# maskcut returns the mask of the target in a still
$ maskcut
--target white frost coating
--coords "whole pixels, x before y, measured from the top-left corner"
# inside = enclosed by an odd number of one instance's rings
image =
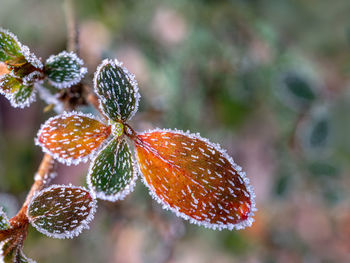
[[[15,35],[11,32],[7,30],[0,27],[0,32],[8,35],[15,40],[20,48],[21,52],[27,61],[32,64],[35,68],[37,68],[41,70],[43,67],[43,65],[40,59],[39,59],[32,53],[30,51],[28,47],[22,44],[18,40],[17,36]]]
[[[135,99],[135,103],[134,108],[130,113],[127,119],[128,120],[129,120],[134,116],[138,109],[139,105],[139,101],[141,97],[140,93],[139,92],[138,84],[134,74],[130,73],[123,65],[123,62],[121,62],[116,59],[113,60],[109,59],[104,59],[100,65],[97,68],[96,72],[95,72],[93,81],[95,93],[98,94],[98,93],[97,86],[97,78],[99,74],[103,68],[104,67],[109,64],[113,66],[114,67],[120,67],[124,72],[128,78],[133,89],[134,89]],[[102,106],[103,100],[103,98],[102,98],[98,95],[99,99],[99,106],[100,110],[106,114]],[[119,113],[117,114],[120,114],[119,104],[117,103],[116,103]]]
[[[5,94],[5,97],[9,100],[12,107],[18,108],[22,108],[29,107],[31,103],[32,103],[36,101],[36,91],[34,87],[33,89],[30,96],[23,102],[20,103],[16,102],[15,96],[17,94],[15,93],[8,94],[10,93]]]
[[[24,85],[29,85],[33,83],[34,82],[38,82],[38,79],[42,78],[44,76],[41,72],[37,71],[33,71],[35,72],[32,72],[24,77],[22,79]],[[40,83],[40,80],[39,81]]]
[[[28,205],[27,211],[27,215],[30,222],[39,232],[53,238],[63,239],[70,238],[70,239],[75,237],[79,235],[84,229],[89,229],[89,223],[93,220],[97,207],[97,203],[95,194],[87,189],[83,187],[78,186],[74,186],[70,184],[68,185],[57,185],[55,184],[45,189],[34,194],[34,195]],[[54,188],[72,188],[87,192],[89,193],[93,201],[89,203],[90,210],[88,216],[82,221],[80,223],[76,228],[70,231],[67,231],[63,233],[51,233],[37,225],[33,221],[33,217],[32,219],[29,215],[29,210],[31,206],[33,201],[38,197],[44,193],[47,192],[52,191],[50,190]]]
[[[92,175],[92,169],[95,164],[96,160],[98,157],[100,152],[104,150],[108,145],[108,144],[97,154],[96,154],[95,158],[91,163],[89,167],[89,170],[87,178],[87,183],[89,187],[90,191],[91,191],[95,194],[97,198],[113,202],[120,200],[122,200],[129,194],[134,190],[138,176],[138,173],[136,161],[132,154],[131,155],[132,163],[133,175],[131,179],[129,184],[124,187],[121,191],[116,194],[110,195],[108,195],[103,192],[98,192],[93,185],[92,182],[91,173]],[[118,142],[118,148],[121,143],[121,142],[122,141]]]
[[[23,259],[27,261],[27,263],[35,263],[37,262],[25,256],[21,248],[17,247],[16,250],[16,255],[14,256],[15,258],[19,256],[21,257],[22,261]],[[1,242],[0,243],[0,263],[7,263],[4,260],[3,247],[5,244],[12,241],[11,238],[9,238]]]
[[[174,212],[177,216],[189,221],[190,223],[205,227],[211,229],[216,230],[221,230],[225,229],[232,230],[238,230],[246,228],[251,226],[254,221],[253,217],[255,211],[257,211],[256,207],[254,190],[250,183],[249,178],[246,177],[246,173],[242,171],[242,168],[235,163],[231,157],[227,154],[225,150],[221,148],[219,144],[211,143],[208,139],[200,137],[199,133],[194,134],[189,132],[190,131],[185,132],[180,130],[162,129],[156,128],[158,129],[150,130],[141,133],[138,135],[155,132],[166,132],[183,135],[193,139],[197,139],[202,141],[210,145],[227,159],[237,172],[242,179],[250,197],[251,206],[249,214],[247,219],[239,223],[235,224],[213,224],[208,222],[196,220],[181,212],[176,208],[172,207],[164,200],[160,197],[156,195],[155,190],[152,186],[148,184],[144,176],[141,176],[143,182],[150,191],[152,198],[162,205],[162,208]],[[142,175],[140,164],[139,160],[138,163],[139,173]],[[136,156],[138,161],[137,154]]]
[[[6,240],[0,242],[0,263],[7,263],[4,261],[4,257],[5,255],[3,253],[3,247],[6,243],[10,241],[10,239],[6,239]]]
[[[51,151],[38,141],[39,136],[47,125],[52,121],[63,117],[69,117],[75,115],[83,117],[86,117],[101,122],[97,117],[89,113],[85,113],[74,111],[70,111],[72,112],[64,112],[61,114],[50,118],[43,124],[41,126],[37,134],[37,136],[34,140],[36,145],[42,148],[43,152],[48,154],[50,155],[56,160],[61,163],[69,166],[73,164],[73,165],[77,165],[80,163],[85,163],[90,160],[93,159],[96,154],[108,143],[110,139],[108,138],[103,142],[102,142],[100,146],[95,149],[91,151],[91,153],[83,157],[80,157],[76,159],[70,157],[68,158],[63,158],[59,156],[59,154],[51,152]]]
[[[55,61],[57,57],[70,57],[73,61],[81,66],[79,73],[75,75],[73,79],[69,81],[57,82],[48,78],[50,84],[55,87],[59,89],[68,88],[76,84],[78,84],[87,72],[87,68],[83,67],[84,63],[84,61],[80,58],[73,52],[62,51],[62,52],[56,55],[52,55],[46,60],[46,64],[51,63]]]
[[[34,89],[38,91],[39,96],[46,104],[50,105],[50,104],[54,105],[54,106],[53,110],[58,114],[62,114],[62,113],[64,110],[64,104],[59,100],[57,95],[51,94],[49,90],[45,88],[39,83],[35,83],[34,85]]]
[[[36,98],[36,91],[34,87],[30,95],[25,101],[20,103],[16,102],[16,96],[17,92],[7,92],[1,88],[4,84],[4,82],[7,76],[10,76],[14,78],[19,78],[15,76],[13,72],[11,72],[0,76],[0,94],[5,96],[9,101],[12,107],[18,108],[22,108],[30,106],[31,103],[35,102]],[[28,85],[25,86],[29,87]]]
[[[8,225],[8,228],[11,228],[11,225],[9,220],[6,214],[3,210],[3,208],[4,207],[0,206],[0,220],[2,217],[1,223],[4,224]]]

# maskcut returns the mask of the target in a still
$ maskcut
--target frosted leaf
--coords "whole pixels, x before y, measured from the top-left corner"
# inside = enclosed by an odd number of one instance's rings
[[[42,69],[43,66],[41,62],[34,54],[30,52],[29,48],[26,46],[21,44],[18,40],[16,36],[7,30],[0,28],[0,62],[3,62],[12,67],[20,67],[25,65],[29,63],[35,68]]]
[[[69,113],[65,112],[62,114],[51,118],[42,125],[37,135],[36,144],[42,147],[43,151],[49,154],[58,161],[69,165],[72,164],[77,164],[81,162],[85,162],[96,153],[111,133],[111,128],[96,120],[93,115],[74,112]]]
[[[114,120],[121,119],[125,121],[131,119],[137,110],[139,102],[140,96],[137,83],[133,74],[130,73],[126,68],[122,66],[122,63],[117,60],[109,60],[105,59],[97,69],[94,79],[94,88],[100,99],[100,106],[102,110],[110,119]]]
[[[13,107],[17,107],[22,108],[29,106],[31,103],[35,101],[35,91],[33,87],[33,85],[25,85],[22,81],[22,80],[17,78],[11,74],[5,74],[0,77],[0,94],[3,94],[10,102]]]
[[[37,82],[40,82],[44,77],[43,73],[42,73],[38,71],[34,71],[29,74],[23,77],[22,80],[25,85],[28,85],[33,84]]]
[[[129,193],[133,190],[137,176],[136,166],[126,139],[114,138],[96,157],[92,164],[91,164],[88,176],[88,183],[90,190],[94,192],[98,198],[111,201],[121,200]]]
[[[0,61],[12,66],[19,66],[24,64],[27,62],[21,50],[21,45],[15,35],[8,31],[0,28]]]
[[[10,223],[4,211],[3,210],[3,209],[0,205],[0,230],[5,230],[9,228],[10,228]]]
[[[66,238],[72,238],[79,235],[83,229],[89,229],[88,225],[93,218],[96,208],[96,201],[89,191],[82,187],[59,185],[53,185],[36,194],[29,203],[27,213],[30,223],[40,232],[50,237],[63,239]]]
[[[215,229],[241,229],[251,225],[253,221],[252,217],[255,210],[254,193],[245,174],[221,148],[196,134],[185,133],[181,131],[163,130],[155,130],[138,135],[135,139],[136,153],[139,168],[144,177],[144,181],[151,191],[154,198],[166,208],[193,223]]]
[[[48,58],[45,65],[45,72],[51,85],[52,85],[59,89],[66,88],[70,87],[80,82],[83,77],[87,72],[87,68],[83,67],[84,63],[83,60],[78,57],[74,52],[69,52],[63,51],[57,55],[53,55]]]
[[[23,245],[19,244],[12,244],[15,242],[14,239],[10,238],[6,240],[1,242],[0,243],[0,263],[36,263],[35,261],[31,259],[26,257],[23,252],[21,246]]]

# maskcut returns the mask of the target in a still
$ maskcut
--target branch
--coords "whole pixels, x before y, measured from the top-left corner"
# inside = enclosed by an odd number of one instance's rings
[[[78,34],[77,29],[74,12],[74,4],[72,0],[65,0],[64,3],[64,11],[66,20],[67,32],[67,47],[68,51],[73,51],[77,53],[79,53],[78,38]]]

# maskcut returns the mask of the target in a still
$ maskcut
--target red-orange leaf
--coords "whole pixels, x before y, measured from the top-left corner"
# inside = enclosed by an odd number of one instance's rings
[[[252,224],[252,218],[255,208],[254,193],[245,174],[221,148],[196,135],[179,131],[163,130],[156,130],[137,135],[135,139],[136,153],[139,167],[147,185],[156,199],[167,208],[175,212],[180,216],[194,223],[215,229],[241,229]]]
[[[111,133],[111,128],[98,121],[91,115],[80,113],[72,112],[70,113],[64,113],[49,119],[40,129],[36,140],[36,144],[42,147],[43,150],[51,155],[60,162],[67,164],[77,164],[82,161],[85,162],[96,153],[96,152]]]

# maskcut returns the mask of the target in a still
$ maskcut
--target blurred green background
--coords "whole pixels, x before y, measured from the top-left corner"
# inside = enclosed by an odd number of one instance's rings
[[[42,235],[31,228],[24,250],[28,256],[40,262],[116,262],[120,263],[153,262],[211,262],[284,263],[295,262],[326,263],[350,262],[350,113],[350,2],[346,0],[331,1],[323,0],[233,0],[229,1],[197,0],[189,1],[151,0],[145,1],[77,0],[75,4],[79,28],[80,54],[89,68],[88,84],[101,59],[118,57],[136,76],[142,96],[140,110],[131,123],[138,130],[160,127],[175,128],[197,132],[222,146],[247,173],[256,192],[257,211],[252,228],[239,231],[214,231],[195,226],[177,218],[152,201],[139,179],[137,189],[126,200],[115,203],[99,202],[99,209],[90,229],[74,240],[55,240]],[[23,110],[11,108],[7,100],[0,97],[0,200],[12,215],[24,199],[43,154],[33,141],[40,126],[52,113],[43,113],[44,104],[40,101]],[[66,27],[62,1],[26,0],[1,0],[0,26],[11,31],[36,54],[44,59],[66,48]],[[59,165],[57,183],[85,184],[86,165],[67,167]]]

